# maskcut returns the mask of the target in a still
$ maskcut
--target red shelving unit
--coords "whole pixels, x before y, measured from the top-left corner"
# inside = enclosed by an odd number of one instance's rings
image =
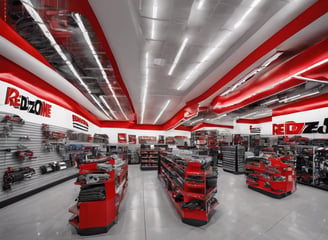
[[[69,212],[73,214],[69,221],[76,229],[79,235],[89,235],[103,233],[107,232],[114,223],[118,216],[118,210],[127,188],[127,163],[116,177],[115,171],[116,171],[115,167],[109,172],[105,170],[97,168],[97,163],[89,163],[80,165],[79,175],[95,173],[106,173],[110,175],[109,179],[95,183],[87,184],[78,181],[74,184],[84,186],[105,186],[105,199],[94,201],[79,201],[69,209]],[[115,161],[113,158],[108,162],[113,166],[115,166]],[[118,187],[122,188],[121,194],[118,194]]]
[[[140,152],[140,169],[143,170],[155,170],[158,168],[159,154],[159,150],[151,149],[142,149]]]
[[[208,187],[206,184],[206,176],[212,173],[212,167],[202,170],[202,163],[189,159],[184,159],[185,165],[180,164],[180,160],[178,164],[175,160],[176,157],[171,155],[161,154],[160,157],[158,172],[159,179],[163,182],[166,190],[172,202],[180,216],[183,222],[191,225],[198,226],[206,224],[209,220],[210,214],[218,203],[214,196],[217,189],[216,187]],[[192,182],[195,177],[197,182]]]
[[[269,158],[254,157],[246,159],[246,182],[249,188],[265,194],[272,197],[277,198],[282,198],[296,191],[296,182],[295,171],[293,167],[288,163],[282,162],[287,159],[285,157]]]

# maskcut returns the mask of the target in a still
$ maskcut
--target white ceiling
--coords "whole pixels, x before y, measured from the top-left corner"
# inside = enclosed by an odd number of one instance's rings
[[[160,124],[164,123],[177,113],[186,103],[203,93],[261,44],[269,38],[315,2],[314,0],[173,0],[88,0],[102,28],[114,55],[137,114],[139,124],[141,120],[144,89],[146,80],[146,69],[148,69],[148,88],[144,112],[144,119],[143,123],[152,124],[169,98],[171,101],[166,110],[157,123]],[[317,41],[323,35],[327,36],[327,14],[279,46],[276,50],[294,50],[310,42]],[[187,36],[188,42],[171,76],[168,73],[172,65],[182,43]],[[235,80],[247,74],[250,69],[259,65],[276,51],[273,50],[243,72]],[[202,106],[207,106],[217,93],[201,103]],[[214,52],[203,63],[202,60],[210,51]],[[178,91],[177,87],[185,80],[185,85]],[[235,26],[240,19],[244,19],[239,26]],[[146,55],[147,51],[149,55],[149,60],[146,64]],[[193,70],[193,74],[186,80],[187,75]],[[200,1],[204,1],[202,7],[198,9]],[[259,3],[253,9],[249,8],[255,3]],[[249,15],[245,15],[249,10]]]

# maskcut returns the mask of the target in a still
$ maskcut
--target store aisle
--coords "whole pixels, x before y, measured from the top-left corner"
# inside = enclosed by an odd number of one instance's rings
[[[68,220],[71,215],[68,211],[79,191],[79,187],[73,184],[73,180],[59,185],[4,208],[0,210],[0,233],[1,239],[11,240],[64,239],[90,239],[101,240],[105,239],[118,240],[164,240],[168,239],[172,240],[227,239],[267,240],[272,239],[322,240],[328,238],[328,192],[300,185],[295,193],[281,200],[274,199],[248,189],[243,175],[234,175],[220,171],[217,197],[220,203],[217,207],[211,220],[207,225],[200,227],[194,227],[182,223],[174,207],[171,203],[166,193],[158,180],[156,171],[140,171],[139,165],[129,165],[129,185],[127,194],[120,209],[118,223],[111,228],[108,233],[91,236],[79,236],[72,227],[68,224]]]

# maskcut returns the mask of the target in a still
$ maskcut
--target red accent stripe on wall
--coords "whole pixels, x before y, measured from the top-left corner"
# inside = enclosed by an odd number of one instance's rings
[[[89,121],[99,126],[99,122],[94,115],[91,114],[86,110],[79,104],[63,93],[46,82],[31,73],[5,58],[0,55],[0,81],[6,82],[18,87],[36,96],[66,109],[80,115],[85,118]]]
[[[298,85],[299,84],[304,82],[303,80],[291,79],[272,88],[276,84],[285,79],[323,60],[328,59],[328,38],[327,38],[314,45],[286,62],[278,66],[259,78],[247,84],[242,88],[226,96],[219,96],[212,101],[213,107],[218,106],[230,105],[232,107],[215,109],[213,110],[220,113],[233,110],[244,106],[284,90]],[[236,102],[241,100],[246,99],[239,103],[237,105]],[[269,89],[264,92],[263,89]]]
[[[187,131],[191,132],[193,127],[191,126],[185,126],[181,125],[176,128],[174,129],[176,130]]]
[[[271,117],[266,117],[255,119],[239,119],[238,118],[237,123],[246,124],[258,124],[267,122],[271,122],[272,121],[272,117],[270,116]]]

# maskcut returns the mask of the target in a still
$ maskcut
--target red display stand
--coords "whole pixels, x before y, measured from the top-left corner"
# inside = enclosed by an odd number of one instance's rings
[[[183,222],[195,226],[200,226],[206,224],[209,220],[210,214],[218,204],[218,203],[214,196],[217,190],[216,186],[214,187],[208,187],[206,183],[206,176],[212,173],[212,167],[208,167],[207,169],[201,169],[202,164],[198,162],[192,162],[187,159],[183,160],[188,164],[186,166],[176,163],[172,157],[161,154],[159,167],[158,171],[159,177],[164,184],[167,192],[174,206],[176,207],[177,211],[181,217]],[[189,181],[188,179],[192,179],[196,177],[198,182]],[[196,200],[197,204],[193,206],[193,205]]]
[[[115,223],[118,216],[118,210],[127,188],[127,163],[115,177],[115,168],[109,172],[104,171],[106,170],[97,169],[97,163],[88,163],[80,166],[79,175],[91,173],[107,173],[111,176],[108,180],[88,185],[94,185],[105,186],[105,199],[103,200],[80,202],[79,201],[73,206],[68,211],[73,214],[69,221],[76,229],[78,234],[83,235],[89,235],[103,233],[107,232],[111,226]],[[112,158],[109,162],[114,166],[116,161]],[[79,182],[75,182],[76,185],[87,185]],[[117,192],[117,188],[121,188],[121,192]]]
[[[285,157],[269,158],[253,157],[250,158],[246,159],[246,182],[249,188],[275,198],[282,198],[296,191],[296,182],[295,171],[293,167],[288,163],[282,162],[289,159]]]

